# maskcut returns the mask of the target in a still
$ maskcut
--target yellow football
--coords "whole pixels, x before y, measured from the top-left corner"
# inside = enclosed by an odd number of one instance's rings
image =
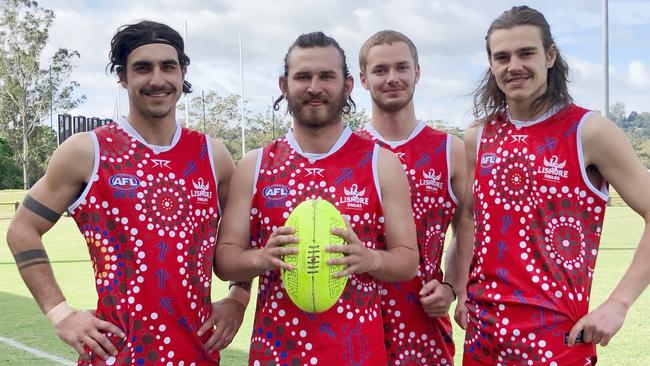
[[[324,312],[333,306],[340,297],[347,283],[347,277],[336,278],[331,275],[342,270],[346,267],[342,265],[329,266],[326,262],[331,258],[339,258],[344,255],[340,253],[329,253],[324,250],[329,245],[343,245],[347,244],[343,239],[329,232],[333,227],[346,228],[345,222],[336,207],[327,201],[320,199],[313,200],[309,199],[296,206],[286,220],[285,225],[295,228],[299,243],[287,245],[298,246],[298,255],[284,255],[284,261],[295,266],[292,271],[281,270],[281,276],[285,290],[294,304],[301,309],[307,312]]]

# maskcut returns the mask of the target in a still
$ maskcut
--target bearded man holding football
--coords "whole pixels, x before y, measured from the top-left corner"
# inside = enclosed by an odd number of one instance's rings
[[[224,213],[216,255],[217,273],[222,279],[246,282],[259,275],[258,297],[249,358],[249,365],[269,364],[386,365],[378,281],[410,280],[417,272],[418,254],[407,180],[397,156],[353,134],[343,121],[343,115],[354,109],[354,102],[349,97],[353,87],[343,51],[336,41],[320,32],[300,35],[285,55],[284,74],[278,79],[282,95],[276,103],[286,98],[289,112],[293,117],[293,128],[286,135],[263,148],[248,153],[236,168],[233,179],[239,183],[230,188],[229,205]],[[342,258],[328,260],[330,265],[345,265],[344,269],[333,276],[350,276],[342,295],[332,308],[321,313],[306,313],[291,302],[280,279],[280,270],[296,270],[282,258],[299,250],[292,244],[299,241],[292,227],[284,226],[293,208],[305,200],[318,198],[330,201],[347,219],[347,229],[333,229],[331,233],[347,241],[348,245],[330,246],[328,252],[345,254]]]

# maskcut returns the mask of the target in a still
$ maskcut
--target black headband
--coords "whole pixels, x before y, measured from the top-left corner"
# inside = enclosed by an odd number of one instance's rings
[[[124,54],[124,58],[125,62],[127,57],[136,49],[142,46],[150,44],[165,44],[170,46],[176,49],[176,50],[179,55],[179,62],[180,60],[180,56],[183,52],[183,50],[173,43],[168,40],[164,39],[150,39],[146,38],[141,40],[130,45],[129,50],[128,48]]]

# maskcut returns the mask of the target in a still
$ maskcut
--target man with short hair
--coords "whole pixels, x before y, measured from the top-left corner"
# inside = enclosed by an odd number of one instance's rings
[[[490,67],[476,91],[474,104],[478,122],[467,131],[465,140],[470,180],[464,200],[470,208],[463,217],[475,220],[475,243],[466,294],[460,294],[458,301],[467,299],[466,306],[457,307],[456,321],[466,329],[464,365],[593,365],[597,362],[595,344],[606,346],[622,325],[628,309],[650,282],[650,232],[646,228],[630,266],[617,286],[604,303],[589,312],[590,293],[610,183],[625,201],[648,222],[650,218],[650,175],[639,162],[624,134],[608,119],[574,104],[567,88],[568,67],[552,37],[549,25],[541,13],[523,5],[505,12],[491,24],[486,37],[487,50]],[[472,253],[471,246],[458,246],[458,253],[465,278]]]
[[[350,112],[355,105],[349,97],[353,87],[353,80],[348,71],[344,52],[336,41],[321,32],[300,35],[287,51],[279,85],[293,120],[293,128],[286,135],[263,148],[250,152],[242,159],[233,176],[239,183],[232,187],[221,227],[222,232],[217,247],[217,274],[223,279],[245,281],[259,275],[259,290],[249,360],[249,365],[386,365],[378,280],[408,280],[416,274],[418,257],[411,207],[408,198],[408,183],[396,156],[374,144],[355,135],[343,122],[343,114]],[[297,242],[294,228],[283,226],[292,209],[305,199],[324,199],[335,205],[348,221],[347,230],[333,229],[332,233],[344,239],[349,245],[327,247],[328,251],[346,254],[343,258],[329,260],[328,265],[345,265],[346,269],[333,275],[349,277],[342,295],[331,308],[321,313],[307,313],[292,303],[281,282],[280,269],[293,270],[292,266],[282,260],[282,256],[297,253],[297,247],[282,245]],[[270,186],[279,187],[282,194],[268,194]]]
[[[41,308],[55,328],[57,335],[80,354],[79,365],[151,365],[158,364],[214,365],[219,363],[219,350],[228,344],[242,322],[246,299],[227,298],[212,305],[210,298],[211,278],[220,207],[224,205],[234,165],[224,146],[195,131],[179,127],[175,118],[176,104],[182,93],[191,92],[191,84],[184,80],[190,60],[184,52],[184,43],[178,32],[164,24],[143,21],[121,27],[111,41],[109,70],[116,72],[120,83],[128,92],[130,110],[128,116],[91,132],[72,135],[54,152],[45,175],[30,190],[9,226],[7,240],[23,279]],[[42,235],[49,230],[66,209],[76,222],[87,243],[94,271],[98,301],[96,311],[81,311],[69,307],[56,282],[42,242]],[[231,296],[235,297],[241,289],[233,288]]]
[[[455,226],[458,201],[457,196],[463,193],[465,176],[463,144],[460,139],[445,132],[436,130],[417,120],[415,116],[413,97],[420,73],[416,47],[410,39],[400,32],[386,29],[373,35],[362,46],[359,56],[361,84],[370,92],[372,100],[372,119],[358,134],[395,153],[399,158],[406,172],[410,184],[411,202],[413,207],[420,257],[418,275],[410,281],[384,283],[382,293],[382,313],[384,324],[386,352],[389,365],[452,365],[454,354],[451,324],[448,312],[451,303],[456,298],[454,288],[456,265],[455,257],[447,255],[446,277],[443,281],[441,262],[446,232],[450,222]],[[453,246],[456,238],[454,229]]]

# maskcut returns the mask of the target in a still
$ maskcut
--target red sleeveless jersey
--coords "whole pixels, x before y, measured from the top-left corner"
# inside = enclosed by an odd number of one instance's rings
[[[205,135],[178,127],[171,147],[148,146],[126,120],[122,119],[117,123],[101,127],[91,133],[95,146],[95,164],[94,173],[81,197],[70,207],[70,211],[87,243],[95,275],[98,298],[96,316],[110,322],[125,332],[126,338],[109,337],[120,353],[105,361],[91,352],[91,361],[79,361],[79,365],[161,365],[168,364],[217,365],[219,360],[218,353],[204,353],[202,345],[210,334],[198,338],[197,331],[211,313],[210,293],[214,251],[219,214],[216,178],[213,170],[211,146]]]
[[[383,216],[376,172],[377,146],[353,134],[347,127],[329,153],[315,156],[302,152],[291,132],[262,149],[259,155],[251,213],[251,243],[253,247],[263,247],[274,228],[283,226],[293,207],[307,199],[322,198],[335,205],[340,212],[347,217],[360,240],[370,249],[382,246]],[[279,270],[267,272],[259,277],[259,289],[250,352],[249,365],[276,365],[369,366],[386,365],[381,315],[379,286],[374,278],[366,274],[351,276],[341,297],[332,308],[322,313],[306,313],[292,303],[282,284]]]
[[[405,282],[382,283],[382,314],[384,322],[386,353],[390,365],[452,365],[455,349],[452,337],[451,322],[449,316],[431,318],[425,313],[421,304],[419,292],[424,284],[434,279],[442,281],[444,276],[440,267],[446,231],[453,217],[458,202],[450,187],[450,138],[447,134],[427,126],[422,122],[418,122],[417,126],[408,138],[402,141],[384,141],[379,133],[369,124],[357,133],[361,136],[376,142],[396,154],[402,163],[410,184],[411,202],[413,208],[420,256],[419,268],[416,278]]]
[[[486,124],[479,136],[474,187],[475,248],[468,286],[468,306],[470,313],[470,323],[466,333],[464,364],[582,366],[595,360],[595,347],[591,344],[580,343],[571,348],[566,345],[568,334],[576,322],[588,312],[590,292],[607,199],[606,183],[599,191],[588,179],[582,157],[581,128],[591,112],[571,104],[559,110],[553,109],[536,122],[512,122],[506,114]]]

